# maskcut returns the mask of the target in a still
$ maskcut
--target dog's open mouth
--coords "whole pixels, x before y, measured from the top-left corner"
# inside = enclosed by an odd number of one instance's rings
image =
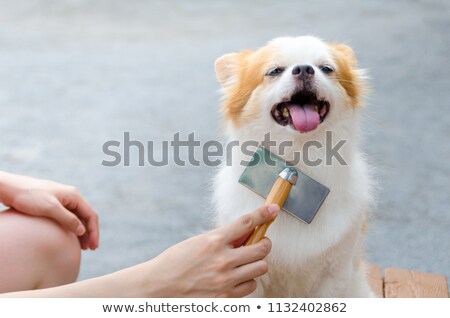
[[[317,128],[318,125],[323,122],[330,109],[330,105],[328,101],[320,99],[318,99],[315,93],[308,91],[300,91],[291,96],[290,100],[286,100],[274,105],[271,111],[272,116],[279,125],[285,126],[289,125],[296,130],[302,133],[311,131]]]

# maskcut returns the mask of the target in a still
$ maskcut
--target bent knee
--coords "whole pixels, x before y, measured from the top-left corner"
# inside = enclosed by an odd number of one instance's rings
[[[15,253],[30,253],[26,256],[30,261],[29,266],[36,270],[36,288],[50,287],[73,282],[77,278],[80,266],[81,256],[81,248],[77,237],[72,233],[67,231],[51,219],[40,217],[35,217],[26,215],[10,210],[1,214],[2,218],[10,223],[11,227],[16,229],[13,242],[18,247],[14,249]]]
[[[46,266],[46,272],[38,288],[50,287],[70,283],[75,281],[79,273],[81,258],[81,249],[79,241],[76,235],[64,229],[53,221],[42,217],[41,223],[42,228],[45,232],[45,235],[41,239],[41,243],[39,248],[42,254],[45,257],[44,262],[49,266]]]
[[[81,249],[79,241],[76,235],[65,230],[55,223],[53,221],[50,228],[45,241],[42,245],[42,253],[48,257],[48,262],[53,266],[53,271],[56,269],[65,269],[61,272],[69,277],[74,277],[69,282],[75,281],[78,274],[81,258]]]

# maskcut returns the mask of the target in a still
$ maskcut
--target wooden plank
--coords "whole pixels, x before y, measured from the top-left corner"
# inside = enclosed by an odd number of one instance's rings
[[[379,267],[372,264],[367,264],[367,278],[370,286],[376,297],[381,298],[385,297],[384,296],[384,287],[383,280],[380,269]]]
[[[384,270],[384,293],[386,298],[445,298],[449,297],[446,277],[434,274],[407,270],[394,268],[389,268]]]

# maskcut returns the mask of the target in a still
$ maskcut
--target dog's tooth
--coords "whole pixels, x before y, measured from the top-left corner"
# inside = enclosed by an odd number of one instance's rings
[[[314,111],[317,112],[319,111],[319,109],[317,105],[314,106]]]
[[[284,118],[288,118],[289,116],[289,112],[287,108],[285,108],[287,107],[283,108],[283,110],[282,114]]]

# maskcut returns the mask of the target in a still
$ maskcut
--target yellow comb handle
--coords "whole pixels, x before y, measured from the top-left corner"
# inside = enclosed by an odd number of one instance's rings
[[[276,204],[281,208],[284,204],[287,198],[292,186],[290,182],[286,180],[281,177],[278,177],[265,201],[265,205]],[[258,242],[263,239],[270,225],[275,219],[274,217],[273,219],[261,225],[256,227],[254,231],[244,244],[246,246],[254,244]]]

